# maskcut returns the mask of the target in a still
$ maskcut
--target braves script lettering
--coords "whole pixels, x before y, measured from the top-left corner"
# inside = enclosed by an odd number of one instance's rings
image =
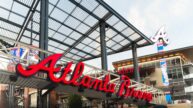
[[[37,73],[38,72],[42,71],[47,73],[50,80],[56,83],[62,83],[67,85],[82,86],[86,88],[94,89],[108,93],[115,93],[118,95],[117,96],[126,98],[129,97],[134,97],[138,99],[143,99],[147,101],[151,101],[152,99],[152,94],[150,93],[143,92],[139,90],[134,90],[134,88],[130,88],[130,79],[126,76],[122,76],[120,80],[121,80],[121,84],[119,85],[119,89],[117,92],[116,89],[117,85],[113,83],[110,83],[110,75],[106,75],[102,80],[100,79],[96,79],[92,78],[89,76],[85,75],[83,76],[84,67],[84,63],[82,62],[77,63],[73,71],[71,69],[73,63],[71,62],[67,63],[65,67],[61,69],[61,67],[55,67],[56,63],[62,56],[62,54],[54,54],[50,56],[49,56],[37,64],[31,65],[26,68],[22,68],[24,67],[20,64],[17,64],[16,69],[17,73],[25,77],[29,77]],[[56,77],[55,74],[61,71],[62,69],[62,74],[60,77]],[[67,77],[70,73],[71,74],[71,78],[69,79],[67,79]]]

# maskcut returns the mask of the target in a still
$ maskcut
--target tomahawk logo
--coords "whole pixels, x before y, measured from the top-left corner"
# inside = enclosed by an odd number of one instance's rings
[[[161,27],[157,32],[155,36],[151,37],[151,40],[156,43],[156,42],[160,41],[158,42],[162,41],[164,46],[167,46],[169,44],[169,40],[167,36],[167,34],[165,30],[165,27]]]

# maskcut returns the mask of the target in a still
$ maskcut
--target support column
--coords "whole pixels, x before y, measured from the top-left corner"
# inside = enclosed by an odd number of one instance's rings
[[[41,5],[40,10],[40,35],[39,48],[44,50],[48,50],[48,0],[40,0],[40,7]],[[42,105],[46,105],[42,103],[42,94],[41,90],[38,90],[37,103],[37,107],[40,108],[47,108]],[[46,54],[42,52],[40,52],[40,56],[41,60],[45,58],[46,56]],[[40,72],[39,76],[43,76],[42,72],[41,74]]]
[[[56,92],[52,90],[50,93],[49,97],[50,101],[49,104],[50,108],[56,108],[57,106],[57,96]]]
[[[140,74],[138,68],[138,64],[137,51],[137,44],[136,43],[132,43],[132,49],[133,61],[134,75],[135,81],[140,82]]]
[[[41,2],[40,17],[40,40],[39,47],[44,50],[48,50],[48,0],[40,0]],[[43,59],[47,56],[46,55],[45,53],[40,53],[40,58]]]
[[[100,21],[100,42],[101,46],[100,44],[101,48],[101,65],[103,70],[108,70],[107,62],[107,58],[106,43],[105,39],[106,35],[105,32],[106,25],[104,21]]]
[[[105,31],[106,25],[104,21],[100,21],[100,39],[101,53],[101,63],[102,69],[107,71],[108,70],[107,59],[106,43],[105,38],[106,38],[106,34]],[[107,102],[109,101],[103,101],[103,108],[108,108],[108,103]]]
[[[29,108],[30,106],[29,93],[29,88],[24,88],[24,108]]]
[[[41,89],[40,91],[38,88],[37,93],[37,108],[43,108],[42,105],[42,97],[41,99],[42,95]]]
[[[15,95],[14,97],[15,86],[13,85],[8,85],[8,102],[9,108],[15,108]]]

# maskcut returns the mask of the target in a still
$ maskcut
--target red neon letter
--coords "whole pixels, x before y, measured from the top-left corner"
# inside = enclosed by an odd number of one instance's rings
[[[33,75],[39,71],[41,70],[43,71],[50,72],[55,73],[53,72],[58,72],[60,69],[60,67],[54,68],[55,65],[58,59],[60,59],[62,56],[62,54],[54,54],[50,56],[49,56],[45,59],[43,60],[39,63],[35,65],[32,65],[28,67],[25,69],[23,68],[21,64],[17,64],[16,69],[17,72],[22,75],[26,77],[32,76]],[[49,64],[48,65],[48,66],[45,65]]]

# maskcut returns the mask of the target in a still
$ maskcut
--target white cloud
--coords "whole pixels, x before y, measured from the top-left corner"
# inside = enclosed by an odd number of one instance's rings
[[[177,1],[173,2],[170,9],[171,13],[173,13],[173,15],[175,15],[177,17],[183,16],[189,13],[186,12],[188,12],[188,8],[191,4],[190,1],[186,0],[175,0]]]
[[[149,37],[153,35],[156,31],[158,29],[162,26],[164,25],[168,26],[173,27],[171,26],[173,22],[176,23],[178,22],[177,19],[182,18],[183,18],[188,15],[190,11],[189,10],[191,2],[191,0],[152,0],[152,1],[147,3],[143,1],[136,1],[131,7],[128,12],[128,20],[135,26],[145,34]]]

